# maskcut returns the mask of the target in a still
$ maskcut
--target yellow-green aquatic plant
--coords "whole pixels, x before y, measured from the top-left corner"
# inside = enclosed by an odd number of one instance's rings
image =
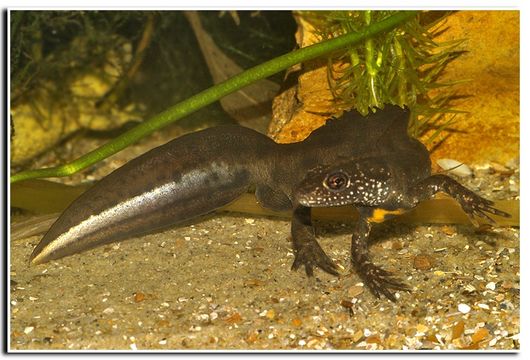
[[[440,114],[457,111],[449,109],[449,101],[453,95],[450,89],[431,96],[431,90],[455,84],[438,82],[439,75],[448,64],[462,52],[456,50],[463,40],[440,43],[435,41],[436,35],[443,31],[446,12],[424,12],[391,30],[363,40],[334,52],[328,58],[328,79],[332,93],[342,107],[356,109],[363,114],[367,114],[370,110],[388,103],[408,106],[414,111],[410,125],[411,136],[419,136],[430,128],[442,129],[450,124],[452,120],[446,121],[441,120]],[[321,39],[327,39],[350,33],[357,33],[397,11],[308,11],[300,14],[315,27],[317,33]],[[440,131],[434,131],[437,136]]]

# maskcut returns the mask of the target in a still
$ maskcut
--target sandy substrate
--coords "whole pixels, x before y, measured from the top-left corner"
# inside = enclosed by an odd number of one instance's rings
[[[323,247],[343,270],[338,278],[317,270],[314,278],[308,279],[302,271],[290,271],[293,255],[290,244],[290,226],[288,221],[261,217],[211,215],[194,223],[117,244],[110,245],[39,266],[28,266],[28,257],[40,237],[33,237],[11,243],[10,349],[164,349],[505,349],[519,349],[519,230],[512,228],[500,228],[481,233],[468,226],[415,226],[389,222],[375,228],[371,250],[375,262],[394,272],[411,287],[412,292],[398,292],[398,303],[375,297],[363,287],[358,276],[351,273],[349,262],[350,224],[318,224],[317,234]]]

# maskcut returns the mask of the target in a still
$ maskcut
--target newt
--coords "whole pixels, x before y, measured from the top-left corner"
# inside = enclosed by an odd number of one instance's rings
[[[507,217],[511,216],[493,207],[493,202],[481,197],[446,175],[432,174],[429,152],[421,142],[409,136],[407,132],[409,109],[387,105],[383,109],[364,117],[354,111],[344,113],[342,117],[328,120],[325,125],[315,130],[304,141],[280,145],[261,133],[234,124],[207,129],[179,137],[132,160],[103,178],[74,201],[61,215],[34,249],[30,259],[35,265],[84,251],[108,243],[123,240],[165,228],[211,212],[231,202],[254,186],[257,200],[265,208],[279,211],[292,210],[291,234],[295,258],[291,269],[304,268],[307,276],[312,276],[314,267],[338,276],[337,267],[317,242],[311,216],[311,208],[347,205],[353,205],[360,213],[351,242],[351,263],[363,281],[377,297],[383,295],[392,300],[396,300],[393,290],[407,290],[406,285],[372,262],[368,249],[368,239],[372,225],[411,210],[420,202],[441,190],[453,197],[471,218],[478,216],[493,221],[488,214]]]

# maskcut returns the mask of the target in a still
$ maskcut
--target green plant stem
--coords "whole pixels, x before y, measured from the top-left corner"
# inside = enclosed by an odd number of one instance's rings
[[[93,164],[120,151],[140,139],[169,124],[184,117],[189,114],[220,99],[225,96],[242,88],[258,80],[263,79],[296,64],[316,58],[330,52],[358,43],[379,33],[391,30],[416,15],[417,11],[400,11],[377,23],[372,24],[361,32],[347,34],[306,47],[278,57],[256,66],[199,93],[177,104],[119,136],[111,141],[67,164],[49,168],[23,171],[11,176],[10,181],[12,183],[23,180],[39,178],[68,176],[88,167]]]
[[[365,56],[366,68],[368,73],[369,79],[369,85],[372,99],[369,103],[372,105],[379,106],[378,94],[376,88],[377,67],[375,63],[374,52],[374,43],[372,38],[368,38],[365,43]],[[371,23],[371,11],[365,11],[365,22],[368,27]]]

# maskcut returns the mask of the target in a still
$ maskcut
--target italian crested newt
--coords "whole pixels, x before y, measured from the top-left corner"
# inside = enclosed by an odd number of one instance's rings
[[[392,290],[406,289],[405,285],[371,261],[367,245],[371,226],[411,209],[437,192],[442,191],[455,198],[470,217],[480,216],[491,220],[487,213],[502,216],[510,215],[494,208],[492,202],[479,196],[445,175],[432,175],[429,154],[424,145],[407,134],[409,111],[396,106],[388,106],[364,118],[354,111],[345,113],[341,118],[329,120],[302,142],[280,145],[264,135],[244,127],[233,125],[211,128],[179,137],[132,160],[102,179],[73,202],[46,233],[31,255],[32,263],[39,264],[83,251],[104,244],[144,234],[208,213],[229,203],[254,186],[257,199],[262,206],[274,210],[293,210],[291,231],[295,256],[293,270],[303,266],[308,276],[312,276],[314,266],[338,276],[337,267],[318,244],[311,220],[311,207],[354,205],[360,213],[351,242],[351,260],[354,268],[375,295],[395,300]]]

